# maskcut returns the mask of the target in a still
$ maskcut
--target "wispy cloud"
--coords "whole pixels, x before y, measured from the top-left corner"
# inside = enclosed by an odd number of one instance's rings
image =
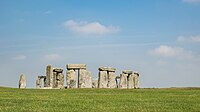
[[[160,46],[148,52],[152,55],[164,57],[173,57],[177,59],[185,59],[192,60],[196,60],[200,61],[200,55],[194,53],[194,52],[186,50],[183,48],[179,47],[175,47],[164,45],[160,45]]]
[[[14,60],[25,60],[26,58],[26,56],[24,55],[17,55],[11,58]]]
[[[44,56],[44,60],[45,59],[49,61],[57,61],[62,60],[62,57],[58,54],[48,54]]]
[[[200,35],[195,35],[197,36],[188,36],[190,37],[179,36],[177,39],[178,42],[195,42],[200,43]]]
[[[182,0],[183,2],[190,3],[200,3],[200,0]]]
[[[64,23],[65,27],[66,27],[70,30],[76,33],[83,34],[102,34],[115,33],[119,31],[119,27],[117,27],[110,25],[111,26],[106,26],[98,22],[84,22],[82,21],[78,22],[73,20],[69,20]]]
[[[183,48],[173,47],[165,45],[163,45],[159,46],[160,47],[153,49],[155,50],[153,50],[149,52],[153,55],[156,55],[168,57],[178,56],[177,55],[181,53],[179,52],[183,52]]]

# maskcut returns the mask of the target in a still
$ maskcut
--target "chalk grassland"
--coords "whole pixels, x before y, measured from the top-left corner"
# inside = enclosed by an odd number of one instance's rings
[[[66,89],[61,90],[23,89],[6,88],[0,87],[0,112],[16,112],[20,111],[29,112],[53,112],[66,111],[73,112],[71,111],[82,112],[125,112],[143,112],[156,111],[161,112],[165,111],[170,112],[191,112],[200,111],[200,88],[184,88],[180,89],[176,88],[170,89],[136,89],[138,90],[130,89],[131,90],[126,89],[120,90],[122,89]]]

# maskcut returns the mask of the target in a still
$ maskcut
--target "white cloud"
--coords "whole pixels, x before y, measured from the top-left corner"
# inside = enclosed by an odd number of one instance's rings
[[[153,49],[155,50],[153,50],[149,52],[153,55],[156,55],[168,57],[172,57],[177,55],[181,53],[179,52],[183,52],[183,49],[182,48],[172,47],[164,45],[163,45],[159,46],[160,47]]]
[[[17,55],[12,58],[14,60],[25,60],[26,58],[26,56],[24,55]]]
[[[198,43],[199,42],[200,44],[200,35],[196,35],[196,36],[185,37],[183,36],[179,36],[177,39],[178,42],[197,42]]]
[[[200,3],[200,0],[182,0],[183,2],[190,3]]]
[[[58,54],[47,54],[49,55],[45,55],[44,58],[49,61],[57,61],[62,59],[62,57]]]
[[[185,49],[178,47],[173,47],[165,45],[163,45],[159,46],[160,47],[154,49],[149,52],[152,56],[153,55],[164,57],[173,57],[177,59],[181,59],[185,60],[185,59],[189,60],[200,61],[200,55],[198,54],[193,53],[195,52],[185,50]]]
[[[90,22],[92,23],[84,22],[78,22],[73,20],[69,20],[64,23],[65,27],[66,27],[70,30],[76,33],[83,34],[104,34],[111,33],[115,33],[119,31],[119,28],[117,27],[111,26],[113,25],[107,26],[100,24],[102,23],[96,22]]]

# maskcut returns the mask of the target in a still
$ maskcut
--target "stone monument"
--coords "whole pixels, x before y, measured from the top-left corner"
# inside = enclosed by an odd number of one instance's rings
[[[21,74],[20,76],[19,83],[19,88],[26,88],[26,80],[25,75]]]
[[[115,77],[116,79],[115,70],[117,69],[110,67],[101,67],[97,70],[99,70],[99,75],[98,84],[98,88],[116,88],[117,87],[116,85],[116,81]]]

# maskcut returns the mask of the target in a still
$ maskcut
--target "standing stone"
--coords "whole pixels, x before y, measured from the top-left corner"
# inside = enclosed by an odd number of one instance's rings
[[[21,74],[20,76],[19,83],[19,88],[26,88],[26,82],[25,75]]]
[[[115,78],[116,78],[115,72],[108,72],[108,88],[116,88],[116,82]]]
[[[53,88],[56,88],[58,86],[57,83],[57,72],[54,71],[53,74]]]
[[[116,79],[116,85],[117,87],[115,88],[119,88],[120,78],[120,76],[116,76],[115,81]]]
[[[98,80],[93,80],[92,83],[92,88],[98,88]]]
[[[127,78],[128,74],[126,74],[122,73],[121,75],[120,73],[120,81],[119,88],[127,88]]]
[[[79,75],[78,88],[92,88],[92,83],[91,72],[88,71],[83,69],[80,69],[79,71]]]
[[[137,88],[135,89],[140,88],[139,81],[139,74],[140,73],[136,72],[134,74],[134,88]]]
[[[134,88],[134,75],[133,74],[129,74],[127,80],[128,81],[127,84],[127,88]]]
[[[38,77],[37,81],[36,79],[36,87],[37,89],[41,88],[41,78]]]
[[[60,75],[60,88],[64,88],[64,74],[62,72]]]
[[[60,73],[58,73],[57,77],[56,81],[57,79],[57,85],[56,83],[57,87],[55,88],[64,88],[64,74]]]
[[[71,69],[72,70],[68,70],[66,74],[66,78],[67,88],[76,88],[76,77],[75,70]]]
[[[47,87],[48,87],[52,88],[53,86],[53,67],[50,65],[49,64],[46,68],[46,79]]]
[[[98,85],[98,88],[107,88],[108,82],[108,76],[107,71],[99,71]]]
[[[44,87],[47,87],[46,79],[46,75],[43,80],[44,82]]]

